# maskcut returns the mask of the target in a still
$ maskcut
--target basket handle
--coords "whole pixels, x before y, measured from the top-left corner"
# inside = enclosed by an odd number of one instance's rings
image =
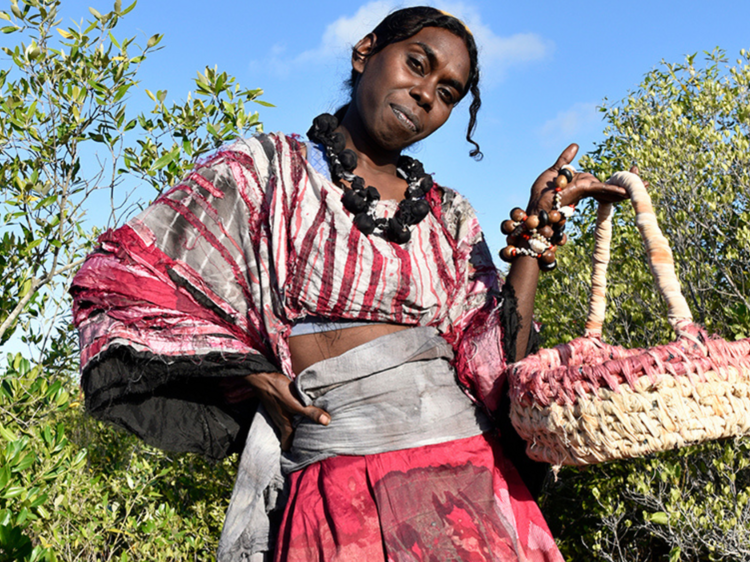
[[[642,181],[637,174],[626,172],[617,172],[606,182],[625,188],[629,195],[636,214],[636,224],[643,240],[649,265],[657,287],[668,305],[668,321],[679,337],[692,322],[692,315],[682,294],[675,272],[671,248],[659,228],[649,195]],[[606,304],[606,272],[610,257],[610,246],[612,234],[612,204],[600,202],[597,219],[592,274],[592,286],[585,336],[600,339]]]

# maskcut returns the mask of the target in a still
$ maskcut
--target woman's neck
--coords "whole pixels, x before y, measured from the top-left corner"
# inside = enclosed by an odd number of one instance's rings
[[[346,140],[346,147],[354,151],[357,156],[357,166],[353,173],[362,177],[368,185],[372,185],[378,188],[382,199],[392,199],[398,201],[404,199],[407,182],[397,175],[397,163],[400,156],[400,151],[390,151],[382,148],[366,133],[360,120],[349,110],[336,130],[343,134]]]

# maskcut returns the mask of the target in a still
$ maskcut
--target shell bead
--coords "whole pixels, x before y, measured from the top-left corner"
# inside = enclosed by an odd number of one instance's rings
[[[536,238],[532,238],[529,242],[529,248],[536,254],[541,254],[547,250],[548,245],[540,240]]]

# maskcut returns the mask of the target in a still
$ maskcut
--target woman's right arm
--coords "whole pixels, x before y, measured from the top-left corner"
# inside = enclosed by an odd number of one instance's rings
[[[118,230],[105,233],[96,252],[91,254],[73,282],[74,319],[81,336],[82,385],[91,414],[125,427],[153,445],[172,451],[195,451],[217,459],[227,454],[255,409],[228,405],[217,382],[223,378],[280,371],[270,333],[281,323],[266,304],[274,301],[276,283],[269,276],[268,252],[263,252],[261,203],[266,200],[264,176],[268,178],[270,159],[261,142],[254,139],[245,145],[220,151],[214,158],[197,166],[182,182],[157,199],[149,208]]]

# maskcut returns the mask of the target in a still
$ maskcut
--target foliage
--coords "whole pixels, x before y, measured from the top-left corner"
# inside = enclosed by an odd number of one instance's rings
[[[636,163],[649,187],[660,224],[672,247],[681,285],[696,320],[729,340],[750,336],[750,209],[747,202],[750,195],[750,57],[744,50],[735,66],[729,66],[722,51],[707,52],[705,65],[698,65],[693,54],[682,64],[664,64],[647,74],[637,90],[619,103],[603,108],[607,137],[593,152],[581,159],[581,167],[602,178]],[[747,492],[747,439],[702,446],[648,458],[591,467],[587,471],[563,470],[557,483],[550,487],[544,510],[569,560],[590,559],[593,551],[599,560],[747,560],[750,547]],[[608,278],[608,305],[605,332],[612,341],[632,348],[665,343],[673,337],[661,298],[655,293],[630,205],[622,204],[614,216],[615,235]],[[595,207],[590,203],[573,219],[572,242],[559,253],[560,272],[542,281],[538,311],[544,325],[568,327],[567,333],[546,334],[549,345],[583,334],[590,277]]]
[[[262,90],[244,90],[227,73],[208,68],[197,75],[196,88],[183,104],[166,102],[167,91],[145,92],[155,103],[149,114],[134,113],[132,99],[138,92],[137,70],[162,39],[157,33],[139,47],[136,38],[115,38],[115,27],[136,5],[124,6],[117,0],[108,14],[91,8],[92,20],[63,29],[58,18],[60,0],[9,0],[7,11],[0,11],[0,29],[6,39],[4,68],[0,69],[0,159],[2,235],[0,243],[0,344],[15,351],[1,359],[0,388],[0,560],[209,560],[215,548],[234,476],[232,460],[212,466],[192,455],[171,456],[143,445],[134,438],[84,416],[77,387],[77,344],[70,321],[70,301],[65,289],[101,227],[118,224],[142,203],[131,199],[133,185],[140,183],[160,188],[176,183],[198,157],[236,136],[261,129],[257,113],[249,111],[248,102],[269,105],[258,99]],[[15,352],[24,343],[29,353]],[[86,216],[94,208],[98,215]]]
[[[257,99],[262,90],[242,90],[228,74],[210,68],[198,74],[196,92],[182,105],[165,106],[167,91],[146,92],[156,103],[151,115],[132,115],[126,104],[136,88],[138,67],[159,44],[162,36],[154,34],[141,49],[132,37],[118,41],[112,33],[117,24],[136,4],[123,8],[118,0],[110,13],[102,14],[92,8],[93,20],[84,25],[60,29],[57,15],[60,0],[24,0],[22,7],[12,0],[10,14],[0,11],[0,17],[9,23],[1,31],[23,36],[15,47],[3,47],[11,67],[0,71],[0,175],[2,182],[3,235],[0,244],[2,300],[0,304],[0,343],[7,341],[20,322],[24,329],[23,340],[33,347],[45,349],[51,322],[64,316],[68,301],[53,287],[66,283],[90,247],[83,221],[93,196],[99,192],[110,193],[110,223],[114,223],[125,210],[126,196],[122,194],[123,181],[133,173],[159,187],[173,185],[196,157],[232,138],[259,126],[258,114],[246,111],[245,102],[265,103]]]
[[[211,465],[194,455],[171,456],[144,445],[133,437],[82,415],[75,382],[70,377],[49,382],[39,369],[18,354],[8,359],[10,366],[0,385],[0,432],[4,443],[0,458],[0,560],[176,560],[209,559],[215,551],[234,476],[232,461]]]

